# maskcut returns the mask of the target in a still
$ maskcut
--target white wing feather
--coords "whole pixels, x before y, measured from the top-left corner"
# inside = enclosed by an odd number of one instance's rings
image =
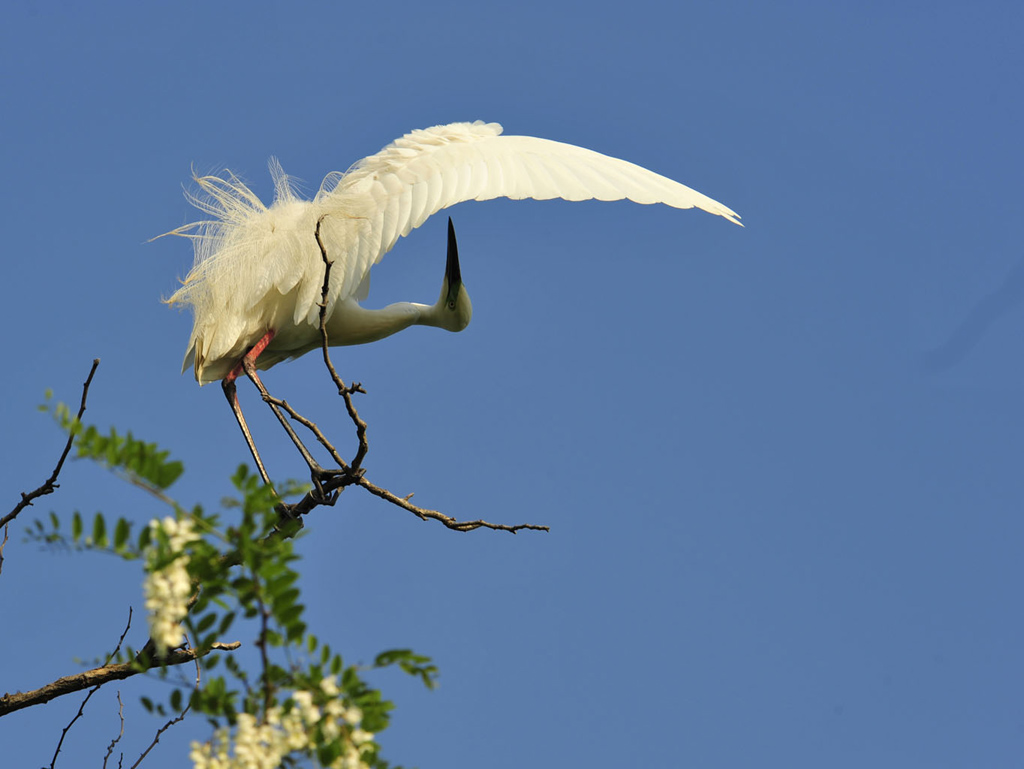
[[[629,162],[568,144],[526,136],[502,136],[500,124],[478,122],[452,124],[414,131],[353,166],[348,172],[328,174],[313,202],[296,197],[281,169],[272,162],[276,191],[275,203],[267,209],[236,176],[197,178],[202,194],[192,201],[216,219],[175,231],[195,238],[196,263],[181,289],[168,301],[193,305],[196,320],[185,366],[194,361],[198,380],[205,382],[222,377],[223,364],[203,372],[215,362],[234,362],[269,329],[306,338],[318,327],[318,307],[323,275],[322,259],[314,238],[315,223],[322,218],[322,239],[333,262],[328,311],[340,300],[365,297],[369,271],[399,240],[437,211],[463,201],[499,198],[631,200],[643,204],[661,203],[681,209],[696,207],[739,224],[739,216],[722,204],[679,183]]]
[[[313,203],[326,217],[324,224],[327,249],[345,255],[347,277],[331,287],[331,301],[349,296],[357,283],[397,242],[435,213],[459,202],[507,197],[512,199],[629,200],[643,204],[663,203],[681,209],[696,207],[738,223],[739,215],[720,203],[688,187],[629,162],[572,145],[528,136],[501,136],[501,125],[479,122],[446,125],[412,132],[357,164],[342,176],[328,177]],[[332,213],[337,210],[345,223],[337,228],[332,226]],[[367,208],[364,219],[352,220],[352,213]],[[307,321],[312,322],[317,309],[308,307]],[[359,247],[352,248],[356,236]]]

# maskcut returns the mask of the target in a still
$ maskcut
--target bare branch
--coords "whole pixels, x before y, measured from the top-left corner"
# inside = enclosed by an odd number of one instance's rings
[[[120,696],[120,692],[118,689],[117,698],[119,705],[120,730],[118,735],[111,742],[104,757],[103,764],[103,769],[106,769],[108,760],[117,744],[122,739],[124,732],[124,728],[123,703]]]
[[[39,487],[28,494],[22,493],[22,498],[12,511],[0,519],[0,526],[5,526],[14,519],[26,507],[31,505],[36,498],[49,494],[59,487],[56,481],[73,444],[75,434],[71,434],[51,476]],[[79,422],[86,409],[86,402],[88,391],[100,361],[99,357],[93,361],[88,377],[83,385],[83,389],[80,407],[76,418]]]
[[[332,264],[320,235],[320,228],[323,218],[321,216],[316,225],[315,235],[325,266],[325,272],[321,296],[319,319],[322,342],[323,359],[332,379],[344,401],[349,415],[355,425],[358,444],[357,454],[352,462],[352,468],[358,470],[368,450],[368,440],[366,436],[367,424],[358,414],[351,397],[354,392],[366,393],[359,382],[348,387],[337,373],[330,358],[328,334],[326,327],[326,315],[330,273]],[[339,465],[344,468],[344,464]]]
[[[327,471],[327,478],[318,489],[309,491],[297,504],[285,505],[287,517],[296,517],[307,514],[317,507],[325,504],[322,494],[332,499],[333,493],[352,485],[361,486],[374,495],[414,514],[422,520],[437,520],[448,528],[457,531],[469,531],[482,528],[513,533],[524,530],[550,531],[549,527],[544,525],[524,524],[511,525],[491,523],[483,520],[461,521],[434,510],[419,507],[409,502],[414,493],[401,497],[386,489],[378,486],[365,478],[365,469],[355,471],[349,467],[340,471]]]
[[[194,649],[181,649],[171,651],[162,659],[144,658],[141,653],[131,662],[115,664],[109,664],[73,675],[63,677],[36,690],[6,694],[0,698],[0,717],[21,709],[48,702],[58,697],[89,688],[99,686],[114,680],[122,680],[162,665],[173,666],[190,662],[212,651],[232,651],[241,647],[241,642],[214,643],[210,649],[201,653]]]
[[[5,525],[3,529],[4,533],[2,542],[0,542],[0,572],[2,572],[2,568],[4,557],[3,552],[8,540],[9,531],[8,530],[9,527]]]
[[[327,450],[331,457],[342,469],[347,470],[348,465],[341,457],[334,446],[330,442],[315,423],[310,420],[299,413],[284,400],[269,395],[268,402],[274,404],[286,411],[293,420],[301,424],[313,433],[319,443]]]
[[[275,398],[268,393],[263,398],[285,410],[291,418],[310,429],[341,467],[340,470],[319,470],[316,487],[306,494],[299,502],[292,504],[282,503],[279,507],[285,517],[297,519],[322,505],[333,505],[338,492],[351,485],[361,486],[371,493],[414,514],[422,520],[437,520],[454,531],[469,531],[481,528],[515,533],[521,530],[550,531],[548,526],[529,524],[508,525],[491,523],[483,520],[461,521],[434,510],[419,507],[408,502],[413,494],[401,497],[388,490],[374,484],[365,478],[365,468],[356,468],[355,461],[349,466],[340,459],[338,451],[314,423],[301,415],[285,401]]]
[[[412,494],[405,497],[400,497],[385,489],[377,486],[369,481],[365,477],[361,477],[355,482],[374,495],[413,513],[422,520],[432,519],[440,522],[450,529],[463,532],[483,528],[510,532],[514,534],[521,530],[551,531],[549,527],[544,525],[522,524],[515,525],[495,524],[483,520],[467,521],[460,521],[436,511],[418,507],[408,501]]]
[[[77,713],[63,730],[49,768],[53,769],[64,740],[73,725],[84,713],[84,708],[94,693],[99,690],[101,684],[96,684],[89,692],[81,704]],[[132,610],[130,606],[128,620],[125,629],[121,635],[114,651],[106,658],[105,665],[117,654],[131,625]],[[107,755],[104,760],[104,766],[106,766],[107,759],[111,753],[116,742],[120,740],[124,728],[123,711],[123,704],[118,710],[121,718],[121,734],[113,741],[109,747]],[[120,704],[120,691],[117,698]]]
[[[99,684],[94,687],[90,690],[82,702],[76,714],[63,730],[50,765],[50,769],[54,769],[56,761],[66,736],[75,722],[84,715],[84,710],[86,705],[99,688]]]
[[[133,764],[130,769],[136,769],[139,765],[157,744],[161,735],[172,726],[183,721],[190,707],[190,702],[177,716],[171,719],[160,728],[156,733],[151,743]]]
[[[131,626],[133,610],[131,606],[129,608],[129,613],[125,628],[120,637],[115,648],[107,657],[104,663],[106,665],[115,657],[120,650],[122,644]]]
[[[336,449],[313,422],[299,414],[283,400],[273,399],[273,403],[284,409],[295,420],[307,427],[328,451],[341,470],[330,474],[327,480],[319,483],[315,494],[311,492],[294,505],[288,506],[289,514],[296,517],[307,513],[319,505],[323,496],[351,485],[359,485],[371,493],[414,514],[422,520],[437,520],[452,530],[463,531],[485,528],[513,533],[523,529],[549,531],[547,526],[524,524],[515,525],[493,524],[483,520],[461,521],[436,511],[419,507],[410,503],[411,493],[403,498],[365,479],[362,463],[368,451],[367,424],[360,416],[351,396],[355,393],[366,393],[361,384],[346,385],[335,369],[330,357],[326,318],[332,262],[321,237],[322,216],[316,225],[315,236],[325,267],[319,307],[319,319],[323,360],[339,393],[343,397],[348,414],[356,428],[358,446],[356,454],[349,465],[344,462]]]

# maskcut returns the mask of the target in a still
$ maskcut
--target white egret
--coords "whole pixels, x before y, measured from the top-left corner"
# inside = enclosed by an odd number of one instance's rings
[[[459,202],[499,198],[631,200],[643,204],[662,203],[679,209],[698,208],[738,224],[739,216],[724,205],[677,182],[625,161],[565,143],[525,136],[503,136],[500,124],[478,122],[443,125],[411,132],[342,173],[329,173],[312,201],[299,198],[276,160],[269,165],[275,184],[275,201],[268,207],[235,175],[195,177],[199,190],[188,197],[195,206],[213,218],[180,228],[171,233],[193,238],[196,263],[168,303],[191,306],[195,319],[182,371],[192,366],[199,384],[220,380],[265,480],[265,474],[238,405],[234,381],[244,370],[258,382],[255,372],[320,347],[319,308],[325,266],[314,234],[318,223],[331,267],[325,324],[331,346],[374,342],[412,325],[429,325],[460,332],[470,322],[471,304],[460,275],[454,233],[449,225],[449,259],[438,302],[432,305],[402,302],[377,310],[363,309],[359,302],[367,297],[370,270],[398,241],[434,213]]]

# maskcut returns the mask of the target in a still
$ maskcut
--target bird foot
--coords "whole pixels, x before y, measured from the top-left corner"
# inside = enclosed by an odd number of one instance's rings
[[[361,468],[354,470],[348,467],[341,469],[326,469],[315,463],[310,469],[313,486],[313,494],[318,502],[329,506],[335,503],[341,491],[347,486],[353,484],[365,474],[365,469]],[[330,492],[326,491],[325,486],[333,487]]]

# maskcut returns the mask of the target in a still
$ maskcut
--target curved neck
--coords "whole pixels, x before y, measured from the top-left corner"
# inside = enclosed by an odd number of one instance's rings
[[[440,326],[438,315],[442,307],[409,302],[396,303],[377,310],[364,309],[354,301],[345,301],[338,304],[326,324],[331,346],[371,343],[387,337],[412,325]]]

